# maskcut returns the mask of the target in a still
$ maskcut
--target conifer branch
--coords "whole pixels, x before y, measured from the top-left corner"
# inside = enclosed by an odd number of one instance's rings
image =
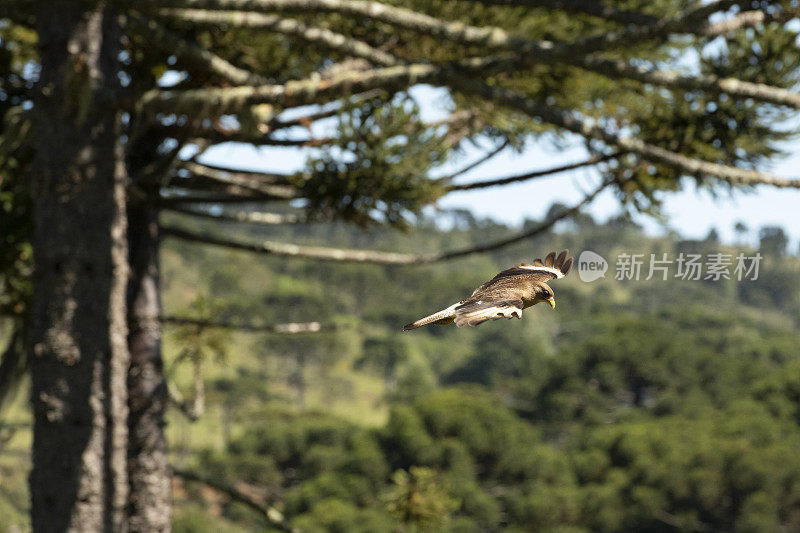
[[[427,35],[465,44],[477,45],[493,48],[507,48],[524,43],[526,39],[512,37],[504,30],[498,27],[478,27],[456,22],[447,21],[408,9],[370,0],[161,0],[152,3],[161,7],[187,8],[225,11],[248,11],[266,13],[335,13],[340,15],[374,20]]]
[[[316,246],[306,246],[280,242],[266,241],[259,243],[249,243],[237,242],[227,239],[193,232],[165,225],[162,229],[162,235],[189,241],[270,255],[289,257],[296,257],[330,261],[383,264],[413,264],[419,258],[415,254],[410,254],[362,250],[344,249]]]
[[[766,102],[800,108],[800,95],[781,88],[730,78],[719,78],[711,75],[687,76],[679,73],[659,71],[633,66],[626,62],[607,60],[569,52],[573,48],[584,49],[592,39],[554,48],[542,48],[535,54],[473,58],[438,66],[427,64],[398,65],[379,69],[349,71],[325,80],[310,78],[288,82],[284,85],[269,85],[215,89],[196,89],[181,91],[150,91],[143,96],[140,102],[141,109],[151,112],[175,112],[204,109],[220,115],[245,106],[268,103],[286,106],[314,104],[321,100],[374,89],[399,90],[418,83],[438,83],[447,85],[452,74],[486,76],[496,72],[529,66],[531,60],[539,63],[561,61],[604,74],[609,77],[628,78],[673,88],[705,90],[716,93],[727,93],[733,96],[754,98]]]
[[[504,142],[477,160],[450,174],[437,179],[437,181],[448,181],[466,173],[488,161],[504,150],[508,145],[510,141],[506,138]]]
[[[197,171],[188,177],[173,178],[171,186],[189,190],[228,194],[226,195],[286,200],[297,198],[297,192],[295,188],[288,185],[274,184],[240,174],[228,174],[207,169],[192,163],[187,164],[192,169]]]
[[[557,223],[574,216],[582,209],[589,204],[602,192],[607,188],[617,182],[613,179],[607,179],[596,188],[585,196],[582,200],[571,207],[563,210],[531,228],[531,229],[521,232],[511,237],[483,245],[471,247],[444,253],[437,256],[429,262],[438,262],[447,261],[465,256],[493,251],[542,234],[552,229]]]
[[[303,115],[293,119],[276,119],[265,124],[268,131],[274,131],[282,129],[286,129],[299,126],[308,128],[316,121],[338,116],[341,112],[341,106],[334,106],[327,109],[322,109],[317,112]]]
[[[201,409],[198,409],[198,405],[195,405],[197,398],[187,400],[172,382],[167,382],[167,399],[170,405],[174,407],[190,422],[197,422],[202,415]]]
[[[698,33],[706,37],[714,37],[728,33],[742,28],[753,27],[757,27],[774,22],[783,23],[787,22],[792,19],[800,17],[800,7],[785,6],[781,11],[766,12],[761,10],[753,10],[743,11],[730,18],[713,23],[707,23],[699,29]]]
[[[226,169],[222,167],[189,161],[182,164],[181,168],[188,170],[194,175],[213,179],[223,183],[231,183],[251,188],[255,190],[269,194],[288,195],[291,191],[291,185],[288,175],[270,173],[252,172],[238,170]],[[264,189],[265,186],[282,187],[279,189]]]
[[[741,98],[751,98],[764,102],[792,107],[800,110],[800,94],[777,87],[759,83],[755,83],[733,78],[721,78],[710,74],[692,75],[684,75],[678,72],[657,70],[632,65],[622,60],[615,61],[594,57],[586,57],[580,59],[578,64],[583,68],[614,78],[625,78],[669,88],[687,90],[701,90],[716,94],[726,94]]]
[[[190,191],[174,188],[163,191],[168,194],[164,194],[159,200],[159,207],[170,209],[176,206],[184,206],[188,204],[249,204],[278,201],[286,201],[286,198],[263,195],[216,194],[190,194]]]
[[[497,186],[501,186],[537,178],[549,176],[567,171],[594,165],[614,159],[620,156],[620,152],[606,155],[595,155],[584,161],[551,168],[503,178],[497,178],[465,184],[457,184],[451,185],[446,189],[451,192],[472,190]]]
[[[154,20],[143,17],[133,12],[129,12],[126,16],[130,24],[136,29],[152,36],[152,41],[178,58],[195,67],[199,67],[204,71],[217,76],[236,85],[256,85],[266,83],[266,79],[247,70],[237,67],[214,53],[186,40],[182,36],[177,35]]]
[[[448,83],[456,89],[504,105],[510,106],[554,125],[589,138],[602,140],[625,151],[636,153],[653,161],[667,164],[693,175],[707,174],[732,183],[745,185],[766,184],[778,187],[798,187],[798,181],[780,178],[767,173],[703,161],[648,144],[638,139],[620,136],[596,126],[590,126],[574,116],[540,104],[508,90],[471,79],[460,71],[491,71],[508,64],[509,58],[470,58],[455,65],[436,66],[425,64],[405,65],[352,73],[345,73],[336,78],[322,82],[311,79],[292,82],[279,86],[243,87],[228,89],[188,90],[181,94],[157,93],[145,98],[143,105],[155,109],[172,105],[201,105],[209,100],[224,108],[273,100],[278,103],[290,101],[294,105],[311,102],[321,94],[331,95],[348,90],[360,91],[380,87],[402,88],[418,83]]]
[[[590,125],[574,115],[551,107],[545,107],[535,101],[503,88],[492,86],[464,78],[454,84],[464,92],[485,98],[496,103],[514,108],[548,123],[580,135],[588,139],[597,139],[624,151],[637,154],[650,161],[664,164],[695,176],[708,176],[720,179],[734,185],[768,185],[780,188],[800,188],[800,179],[780,178],[769,173],[735,167],[701,160],[649,144],[639,139],[622,136],[599,127]]]
[[[346,54],[365,59],[373,64],[386,66],[396,64],[396,58],[392,55],[369,45],[364,42],[324,28],[310,26],[297,20],[254,12],[242,11],[216,11],[200,9],[181,9],[165,8],[158,11],[159,15],[179,19],[201,25],[229,25],[244,28],[262,29],[299,38],[305,41],[322,45],[328,48]]]
[[[270,133],[261,133],[257,131],[232,130],[228,131],[212,128],[187,128],[187,132],[193,141],[201,140],[210,144],[215,145],[233,142],[250,144],[255,146],[274,147],[317,147],[334,143],[335,139],[331,137],[292,139],[282,139],[273,137]],[[162,129],[166,135],[172,136],[172,132],[179,132],[183,127],[177,126]]]
[[[558,10],[570,13],[580,13],[622,24],[629,24],[648,25],[656,23],[659,19],[655,16],[646,14],[636,11],[621,9],[598,0],[476,0],[487,5],[498,5],[518,7],[523,6],[533,8],[544,8],[550,10]]]
[[[296,531],[289,523],[280,511],[266,502],[262,501],[244,493],[240,490],[233,486],[216,479],[209,478],[191,470],[183,469],[171,466],[172,475],[188,481],[192,481],[201,483],[228,496],[234,501],[241,503],[255,511],[259,514],[271,524],[283,531],[291,533],[296,533]]]
[[[186,208],[178,206],[173,206],[166,209],[177,213],[224,222],[232,222],[249,223],[269,225],[282,225],[299,224],[303,222],[300,217],[296,215],[256,211],[238,211],[231,213],[226,212],[218,214],[214,214],[209,211]]]
[[[231,329],[252,332],[288,334],[304,333],[337,330],[338,326],[334,324],[323,324],[319,322],[297,323],[284,323],[271,325],[243,324],[225,321],[207,320],[167,315],[160,318],[163,324],[199,326],[201,328],[214,328]]]
[[[633,43],[662,37],[671,33],[695,33],[707,24],[709,15],[738,6],[749,7],[749,0],[717,0],[707,3],[698,2],[695,6],[673,17],[656,18],[648,24],[631,26],[617,32],[606,32],[571,43],[555,43],[547,41],[537,41],[512,35],[503,29],[495,26],[474,26],[458,22],[447,21],[408,9],[368,0],[160,0],[157,4],[161,7],[188,8],[224,11],[242,11],[284,13],[333,13],[378,21],[423,34],[462,44],[492,49],[514,50],[524,54],[539,53],[552,49],[562,57],[592,53],[612,47],[627,46]]]
[[[482,245],[455,250],[438,254],[415,254],[334,248],[315,246],[307,246],[271,241],[266,241],[259,243],[247,243],[232,241],[228,239],[197,233],[174,227],[162,227],[162,235],[189,241],[270,255],[342,262],[368,263],[373,264],[416,265],[437,263],[479,253],[483,253],[501,248],[544,233],[561,221],[574,215],[593,200],[601,192],[616,181],[607,180],[572,207],[562,211],[532,228],[505,239]]]
[[[201,163],[194,160],[187,160],[182,163],[181,167],[191,171],[200,175],[214,175],[223,176],[227,178],[249,180],[256,180],[260,183],[264,183],[276,185],[290,185],[289,181],[290,175],[286,174],[274,173],[231,168],[209,163]]]
[[[230,197],[250,201],[256,201],[265,196],[251,189],[234,184],[228,184],[200,176],[191,176],[185,177],[173,178],[170,184],[171,189],[164,190],[168,193],[172,193],[179,189],[182,192],[194,192],[215,194],[225,198]],[[176,195],[169,194],[165,199],[183,198]],[[275,198],[271,196],[267,197],[271,199]]]
[[[281,85],[243,86],[227,88],[193,89],[178,91],[151,90],[144,94],[138,104],[139,109],[145,113],[153,114],[158,112],[173,113],[188,113],[196,116],[199,110],[211,115],[218,115],[238,110],[245,106],[268,103],[286,107],[316,104],[321,101],[375,89],[401,90],[417,83],[435,82],[437,77],[442,77],[442,67],[418,64],[416,65],[390,67],[365,71],[357,70],[342,73],[331,79],[323,80],[315,77],[291,81]],[[482,60],[475,60],[473,64],[481,64]]]

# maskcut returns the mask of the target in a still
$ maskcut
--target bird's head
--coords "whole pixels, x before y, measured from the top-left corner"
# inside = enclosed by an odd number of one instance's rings
[[[554,292],[546,283],[540,282],[535,287],[534,305],[541,302],[547,302],[554,310],[555,306]]]

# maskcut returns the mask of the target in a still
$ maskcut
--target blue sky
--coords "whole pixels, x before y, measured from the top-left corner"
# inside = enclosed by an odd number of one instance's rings
[[[716,228],[723,240],[729,242],[735,240],[732,228],[737,220],[744,220],[751,229],[751,242],[755,242],[758,228],[767,225],[781,225],[791,237],[790,250],[796,253],[800,236],[800,190],[759,186],[751,192],[735,191],[729,193],[720,188],[716,197],[706,191],[698,191],[690,184],[684,192],[663,194],[664,221],[641,215],[636,219],[651,234],[663,233],[665,225],[688,237],[705,237],[711,228]],[[496,188],[450,194],[437,204],[442,208],[468,208],[478,215],[491,217],[509,224],[518,224],[526,218],[542,218],[554,200],[569,204],[577,202],[600,181],[593,169],[580,169],[525,183]],[[520,153],[508,149],[459,178],[459,182],[506,176],[585,160],[587,156],[576,137],[574,147],[558,152],[547,146],[532,143]],[[258,148],[230,143],[213,148],[203,156],[202,161],[236,168],[280,172],[292,172],[302,168],[309,151],[270,147]],[[425,121],[433,121],[448,115],[449,102],[445,90],[421,86],[410,91],[420,104]],[[792,155],[763,169],[785,177],[800,179],[800,139],[785,147]],[[492,148],[487,140],[482,147],[467,147],[460,156],[438,169],[437,174],[447,174],[475,161]],[[586,211],[602,221],[618,213],[621,207],[612,193],[602,193]],[[321,121],[314,124],[313,134],[319,138],[330,132],[331,122]],[[796,117],[795,128],[800,130],[800,117]],[[293,134],[308,134],[303,129]]]

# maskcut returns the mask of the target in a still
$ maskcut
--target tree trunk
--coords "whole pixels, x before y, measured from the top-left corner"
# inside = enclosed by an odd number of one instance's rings
[[[94,3],[76,0],[41,2],[37,19],[41,62],[40,95],[33,108],[37,131],[37,146],[32,178],[35,228],[32,240],[35,258],[30,360],[34,422],[33,466],[30,478],[33,530],[42,532],[81,531],[126,531],[125,508],[127,493],[126,443],[127,439],[127,401],[126,378],[128,358],[125,304],[127,273],[125,194],[126,173],[120,136],[120,115],[115,105],[119,35],[115,14]]]
[[[6,404],[11,402],[18,387],[20,381],[26,370],[26,359],[21,349],[21,342],[24,338],[23,327],[20,320],[15,320],[13,326],[11,337],[0,359],[0,413],[2,413],[3,408]]]
[[[130,487],[128,512],[130,531],[135,532],[168,532],[170,528],[170,479],[167,462],[167,446],[164,431],[164,418],[168,395],[163,369],[160,316],[161,312],[160,289],[158,215],[156,190],[144,199],[129,203],[129,235],[131,279],[128,289],[129,323],[130,330],[128,341],[131,354],[131,363],[128,375],[129,436],[128,455],[128,471]]]

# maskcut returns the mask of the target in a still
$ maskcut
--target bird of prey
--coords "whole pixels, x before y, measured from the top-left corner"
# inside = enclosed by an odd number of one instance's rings
[[[479,325],[489,320],[520,318],[524,309],[541,302],[548,302],[551,308],[555,308],[554,291],[546,284],[549,280],[566,277],[572,265],[574,258],[568,256],[568,250],[563,250],[558,256],[553,252],[547,255],[544,261],[537,259],[531,264],[524,263],[501,272],[493,278],[476,289],[471,296],[445,309],[404,326],[403,331],[414,329],[427,324],[445,325],[455,323],[457,327]]]

